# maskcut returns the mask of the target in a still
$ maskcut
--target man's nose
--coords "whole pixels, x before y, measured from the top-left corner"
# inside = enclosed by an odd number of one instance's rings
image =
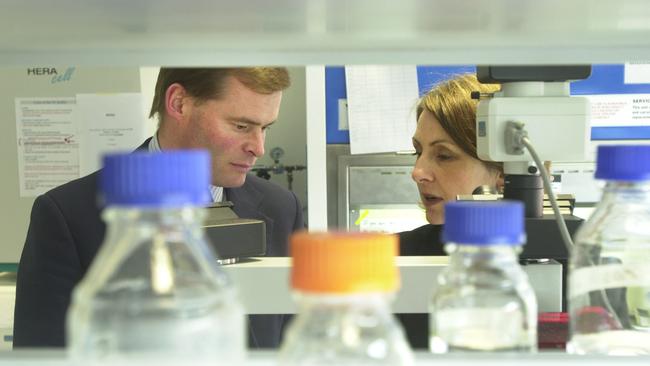
[[[247,151],[256,157],[260,157],[264,155],[265,151],[264,145],[265,145],[265,131],[255,131],[248,142],[247,147]]]

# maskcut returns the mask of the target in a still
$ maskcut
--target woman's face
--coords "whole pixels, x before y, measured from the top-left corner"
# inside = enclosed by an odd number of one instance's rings
[[[444,224],[444,203],[455,200],[457,195],[470,194],[480,185],[498,186],[502,184],[501,174],[488,168],[484,163],[468,155],[454,142],[430,111],[426,110],[419,117],[415,134],[412,139],[417,158],[412,173],[412,178],[417,184],[421,201],[425,208],[428,222],[432,224]]]

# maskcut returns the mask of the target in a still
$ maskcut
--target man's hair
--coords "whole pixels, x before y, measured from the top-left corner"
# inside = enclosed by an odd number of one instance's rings
[[[223,95],[226,77],[232,76],[249,88],[257,93],[268,94],[284,90],[290,86],[290,77],[287,69],[283,67],[252,67],[248,68],[161,68],[158,76],[153,100],[149,116],[150,118],[157,114],[161,121],[165,111],[165,94],[170,85],[178,83],[184,87],[188,94],[200,102],[212,99],[218,99]]]
[[[478,101],[471,99],[471,92],[476,91],[483,93],[493,93],[499,90],[500,86],[493,84],[483,84],[479,82],[474,74],[461,74],[436,85],[418,102],[417,113],[418,119],[425,109],[432,113],[446,132],[463,151],[472,157],[479,160],[477,153],[476,131],[475,122]],[[488,168],[503,171],[502,163],[486,161],[482,161]]]

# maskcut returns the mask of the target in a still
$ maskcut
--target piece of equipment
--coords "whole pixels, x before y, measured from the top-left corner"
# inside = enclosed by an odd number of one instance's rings
[[[544,160],[561,161],[581,161],[585,159],[588,147],[590,126],[590,111],[588,99],[583,97],[571,97],[569,81],[587,78],[591,72],[591,66],[477,66],[477,79],[483,83],[502,83],[501,91],[488,96],[473,92],[472,97],[478,99],[476,126],[477,136],[477,155],[483,160],[503,162],[505,175],[504,198],[520,200],[526,204],[526,217],[541,217],[543,213],[542,204],[543,186],[538,167],[533,163],[533,159],[529,153],[514,141],[518,133],[525,133],[534,146],[536,151]]]
[[[260,220],[239,218],[232,209],[234,203],[227,201],[223,202],[215,203],[205,208],[207,213],[204,222],[205,231],[212,246],[217,255],[218,262],[222,264],[231,264],[236,262],[243,258],[257,256],[263,256],[266,252],[266,229],[265,222]]]

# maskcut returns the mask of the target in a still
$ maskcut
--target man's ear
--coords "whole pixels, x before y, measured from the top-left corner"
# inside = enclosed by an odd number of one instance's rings
[[[178,83],[173,83],[167,88],[165,96],[165,106],[166,114],[171,118],[178,121],[184,120],[187,116],[191,101],[184,87]]]

